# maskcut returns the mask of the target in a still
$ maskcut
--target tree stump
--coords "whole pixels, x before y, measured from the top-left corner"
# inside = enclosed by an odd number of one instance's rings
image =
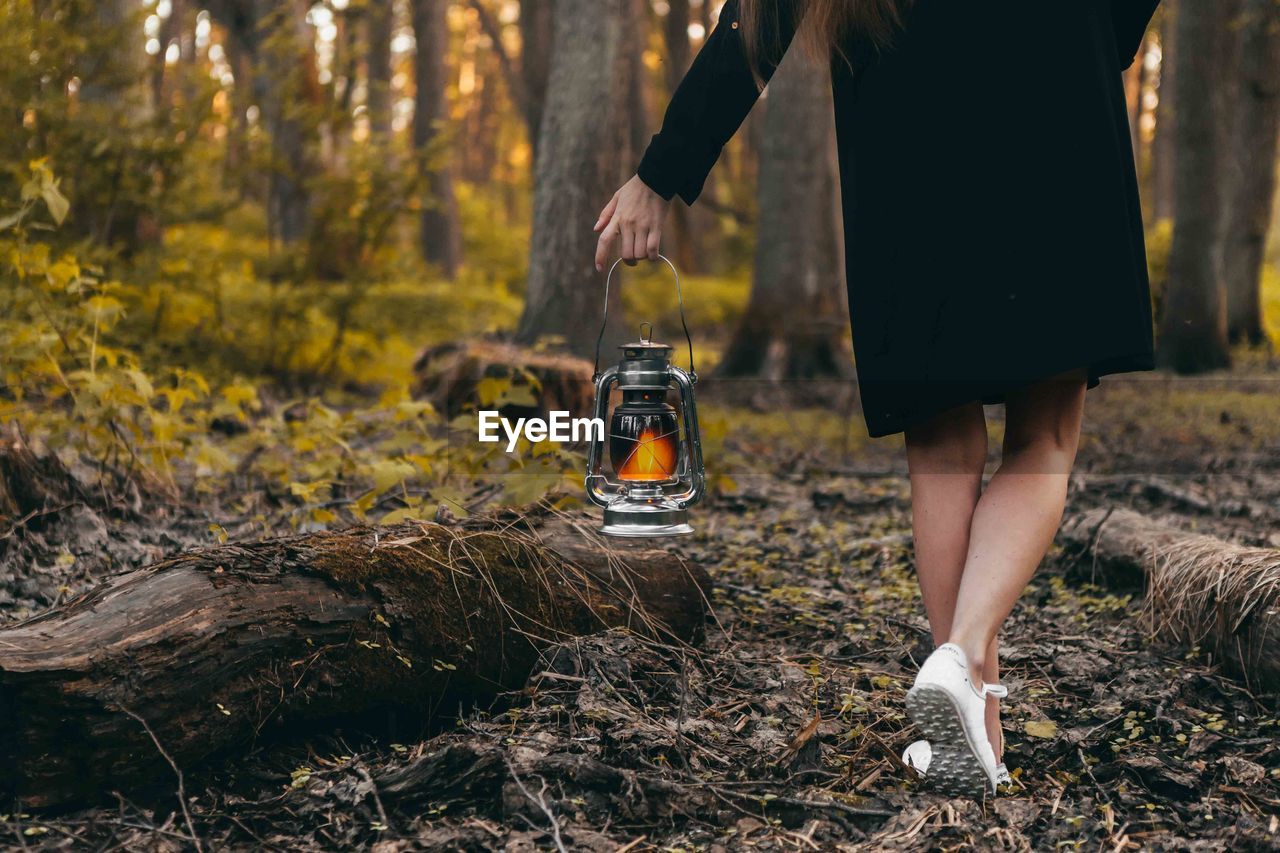
[[[8,433],[0,442],[0,521],[8,521],[11,526],[26,520],[36,520],[40,513],[64,506],[78,497],[78,485],[55,455],[47,452],[38,452],[29,445],[16,423],[9,425]]]
[[[493,700],[500,692],[522,687],[543,646],[569,637],[621,626],[668,641],[697,642],[702,636],[710,581],[705,572],[662,550],[612,549],[566,526],[542,539],[507,528],[466,529],[414,522],[386,528],[364,528],[216,547],[179,556],[112,579],[84,596],[41,617],[0,630],[0,793],[35,808],[64,806],[172,779],[171,761],[183,769],[271,734],[393,708],[406,709],[424,721]]]
[[[429,348],[419,355],[414,367],[413,396],[428,401],[451,419],[467,409],[495,408],[508,418],[544,416],[551,411],[567,411],[579,417],[590,413],[594,396],[592,364],[588,361],[571,355],[538,351],[499,341],[473,340],[447,343]],[[486,380],[507,386],[498,400],[491,400],[484,384]]]
[[[1265,691],[1280,691],[1280,550],[1242,546],[1210,536],[1185,532],[1125,509],[1099,509],[1085,514],[1063,529],[1063,540],[1093,560],[1104,582],[1125,585],[1144,580],[1147,590],[1147,614],[1154,634],[1187,647],[1199,645],[1215,653],[1229,671],[1242,677],[1249,686]]]

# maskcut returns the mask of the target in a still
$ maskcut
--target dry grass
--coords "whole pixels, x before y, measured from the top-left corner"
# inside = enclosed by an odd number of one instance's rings
[[[1274,688],[1280,632],[1280,550],[1233,545],[1211,536],[1189,535],[1160,546],[1153,555],[1155,569],[1150,573],[1145,611],[1156,634],[1181,644],[1210,648],[1224,660],[1232,661],[1247,681],[1263,681],[1262,687]]]

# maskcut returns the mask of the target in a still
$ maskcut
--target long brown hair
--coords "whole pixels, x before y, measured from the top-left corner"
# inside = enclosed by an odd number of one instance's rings
[[[854,35],[861,36],[874,46],[889,43],[902,21],[902,13],[911,0],[740,0],[740,14],[744,37],[753,66],[758,72],[762,65],[778,63],[783,52],[782,32],[795,31],[795,41],[808,56],[815,60],[826,61],[837,55],[848,61],[844,47],[848,38]]]

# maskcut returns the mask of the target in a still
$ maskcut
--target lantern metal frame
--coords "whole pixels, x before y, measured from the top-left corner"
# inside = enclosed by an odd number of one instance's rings
[[[671,347],[655,345],[641,333],[643,347],[635,348],[638,357],[627,358],[601,372],[599,368],[600,351],[608,321],[609,293],[612,279],[621,259],[611,266],[606,279],[601,329],[597,339],[593,375],[595,394],[594,417],[609,427],[609,399],[613,389],[677,391],[680,402],[679,414],[684,426],[683,441],[677,436],[677,461],[674,476],[664,481],[614,481],[603,472],[603,447],[608,435],[589,443],[585,484],[588,500],[605,511],[601,533],[620,537],[649,537],[688,534],[694,531],[688,520],[688,509],[699,502],[705,494],[705,475],[694,393],[698,379],[694,363],[691,338],[686,321],[679,273],[673,263],[663,255],[659,257],[673,273],[681,322],[688,348],[690,369],[686,371],[670,362]]]

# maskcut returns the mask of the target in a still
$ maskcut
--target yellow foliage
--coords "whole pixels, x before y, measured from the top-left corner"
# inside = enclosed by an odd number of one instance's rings
[[[1275,347],[1280,350],[1280,266],[1272,264],[1265,267],[1263,276],[1262,291],[1264,326],[1270,336]]]
[[[428,403],[411,399],[408,390],[413,359],[422,344],[513,322],[521,304],[507,282],[462,290],[448,282],[416,278],[361,283],[355,299],[349,283],[261,279],[255,271],[268,255],[261,241],[218,226],[199,225],[171,227],[163,246],[135,261],[131,283],[104,279],[98,268],[31,236],[49,195],[31,190],[19,211],[0,226],[0,249],[8,311],[0,315],[0,332],[8,355],[0,369],[7,393],[0,401],[0,420],[17,419],[27,432],[69,459],[97,459],[101,471],[121,470],[146,486],[177,490],[182,482],[196,481],[204,492],[224,490],[231,475],[279,487],[297,506],[289,515],[296,524],[324,525],[357,519],[432,517],[439,502],[449,502],[456,513],[496,479],[503,483],[501,501],[526,503],[557,490],[574,489],[581,457],[552,447],[540,447],[538,459],[526,465],[464,439],[449,441],[448,426]],[[490,389],[495,403],[530,402],[536,383],[526,378]],[[309,392],[292,402],[279,400],[281,387],[310,387],[348,389],[320,398]],[[56,180],[36,174],[32,187],[56,186]]]

